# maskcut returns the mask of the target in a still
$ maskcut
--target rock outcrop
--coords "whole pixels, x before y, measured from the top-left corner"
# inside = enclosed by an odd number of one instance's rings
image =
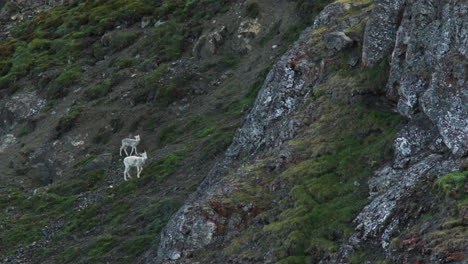
[[[468,149],[468,128],[466,68],[468,49],[467,41],[468,5],[465,1],[450,0],[436,2],[425,0],[403,1],[377,0],[365,28],[361,61],[366,66],[375,65],[390,56],[390,76],[387,86],[387,97],[397,103],[396,110],[410,120],[400,131],[395,141],[395,154],[393,162],[379,169],[369,183],[371,201],[354,220],[356,232],[342,248],[337,259],[323,259],[324,263],[343,263],[362,242],[370,243],[386,251],[396,226],[408,220],[409,214],[396,214],[396,208],[411,201],[411,191],[420,187],[422,183],[434,180],[435,175],[441,176],[460,169],[463,157]],[[197,191],[173,217],[162,233],[156,259],[149,259],[147,263],[162,263],[169,260],[177,260],[191,255],[193,251],[220,243],[235,231],[229,227],[240,223],[224,217],[213,206],[212,201],[235,191],[237,179],[242,177],[239,167],[254,159],[278,152],[283,143],[295,136],[299,125],[292,117],[309,96],[307,87],[312,87],[325,75],[322,64],[313,61],[306,54],[307,40],[311,38],[311,33],[323,26],[332,27],[336,31],[324,36],[330,50],[342,50],[352,45],[352,40],[343,32],[363,21],[363,17],[348,24],[339,23],[337,18],[354,8],[348,3],[335,3],[325,8],[316,18],[315,25],[305,31],[300,39],[276,64],[268,75],[251,112],[235,136],[232,144],[227,151],[225,159],[214,167]],[[218,236],[219,232],[224,232],[225,236]],[[248,212],[250,208],[239,208]]]

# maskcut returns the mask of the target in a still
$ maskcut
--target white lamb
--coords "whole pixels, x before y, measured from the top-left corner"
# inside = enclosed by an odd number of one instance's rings
[[[140,178],[140,174],[142,170],[142,168],[144,164],[147,159],[147,155],[145,151],[144,153],[142,153],[141,157],[135,156],[129,156],[125,158],[124,159],[125,170],[124,171],[124,180],[127,181],[127,175],[130,179],[131,177],[129,171],[131,167],[136,167],[137,171],[137,178]]]
[[[126,149],[128,148],[126,147],[131,147],[131,150],[130,155],[132,155],[133,151],[134,150],[135,150],[135,154],[139,154],[137,152],[136,146],[139,144],[140,140],[140,136],[139,135],[135,136],[135,139],[127,138],[126,138],[121,141],[122,144],[120,150],[120,156],[122,156],[122,150],[124,150],[126,155],[129,156]]]

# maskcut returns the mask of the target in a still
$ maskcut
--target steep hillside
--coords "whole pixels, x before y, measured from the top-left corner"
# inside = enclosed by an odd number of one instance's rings
[[[468,111],[467,104],[468,5],[462,0],[386,0],[290,1],[164,0],[0,1],[0,223],[0,263],[453,263],[467,260],[468,183],[467,178]],[[141,177],[123,181],[123,157],[118,154],[122,138],[141,135],[138,151],[150,155]]]

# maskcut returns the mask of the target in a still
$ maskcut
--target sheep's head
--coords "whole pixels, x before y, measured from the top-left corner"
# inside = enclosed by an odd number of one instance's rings
[[[136,135],[135,138],[136,140],[140,140],[140,135]]]
[[[147,155],[146,151],[142,153],[141,156],[146,159],[148,158]]]

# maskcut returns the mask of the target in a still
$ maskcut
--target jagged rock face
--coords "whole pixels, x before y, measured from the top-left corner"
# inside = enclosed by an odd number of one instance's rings
[[[390,96],[398,100],[397,110],[403,115],[411,118],[417,113],[421,111],[436,125],[446,144],[454,154],[463,155],[468,147],[468,132],[467,107],[468,95],[466,79],[466,58],[468,51],[468,19],[467,15],[468,5],[465,1],[443,1],[435,3],[431,1],[409,1],[404,11],[402,21],[394,41],[395,49],[392,56],[391,74],[387,89]]]
[[[348,245],[342,248],[341,256],[348,256],[353,249],[364,241],[373,241],[386,250],[396,226],[407,221],[409,216],[395,213],[396,207],[411,200],[411,189],[417,188],[425,182],[432,180],[435,175],[441,176],[460,169],[462,156],[468,151],[468,126],[466,68],[468,48],[467,42],[468,6],[467,1],[434,1],[420,0],[416,1],[378,1],[366,28],[365,41],[363,49],[363,61],[367,64],[372,64],[388,55],[394,47],[391,59],[391,72],[387,87],[388,97],[398,102],[396,111],[412,120],[400,132],[395,141],[395,157],[393,162],[376,172],[376,176],[369,183],[372,202],[364,208],[355,220],[358,232],[351,237]],[[400,14],[404,14],[397,29]],[[344,258],[339,258],[333,262],[343,262]]]
[[[174,216],[163,231],[158,251],[158,256],[156,260],[151,259],[148,263],[159,263],[169,260],[175,260],[189,255],[193,251],[214,243],[222,241],[222,236],[215,236],[219,229],[218,225],[234,225],[232,218],[229,220],[221,216],[211,208],[210,203],[223,195],[227,195],[235,191],[234,185],[225,178],[230,168],[235,168],[245,160],[255,156],[264,154],[281,145],[284,141],[293,137],[297,128],[297,122],[290,118],[306,98],[306,90],[307,82],[314,82],[319,78],[320,67],[310,67],[306,57],[302,55],[304,44],[310,36],[311,30],[307,30],[302,36],[299,42],[289,51],[285,54],[269,73],[252,110],[243,124],[234,137],[232,145],[227,149],[225,159],[213,168],[198,190]],[[316,76],[306,81],[307,76]],[[239,172],[236,172],[234,178],[239,177]],[[243,211],[247,212],[251,209],[247,208]]]
[[[397,215],[396,211],[399,206],[411,200],[411,190],[419,187],[424,182],[433,180],[434,175],[442,175],[458,170],[462,162],[461,158],[468,150],[466,73],[467,39],[467,4],[462,1],[396,1],[380,0],[375,2],[375,7],[366,25],[362,50],[362,63],[368,66],[377,64],[393,53],[390,60],[391,71],[387,89],[387,97],[397,102],[396,111],[411,119],[400,131],[394,143],[395,156],[393,161],[377,171],[375,177],[369,181],[371,201],[353,221],[357,227],[348,244],[342,248],[336,259],[322,262],[343,262],[362,242],[368,242],[386,250],[396,226],[406,221],[410,215]],[[316,18],[314,26],[304,32],[300,40],[281,58],[268,75],[251,112],[235,136],[232,144],[227,151],[225,159],[214,167],[198,190],[174,216],[162,233],[156,259],[148,259],[148,263],[162,263],[166,261],[184,259],[194,251],[221,243],[233,235],[233,227],[243,222],[234,218],[227,219],[212,203],[235,192],[237,179],[242,178],[242,172],[238,168],[253,159],[278,154],[285,141],[296,136],[298,124],[292,117],[308,97],[307,87],[312,86],[323,77],[323,62],[316,62],[306,55],[306,45],[312,31],[324,26],[331,27],[337,32],[343,32],[362,21],[346,17],[346,23],[340,23],[338,18],[352,8],[351,4],[340,1],[326,7]],[[341,34],[327,35],[329,51],[342,49],[352,44],[352,40]],[[249,208],[238,210],[248,212]]]
[[[30,93],[26,92],[14,95],[11,97],[0,101],[0,119],[2,120],[2,124],[0,126],[0,135],[7,132],[15,125],[20,122],[26,121],[36,115],[42,110],[46,103],[46,101],[37,96],[35,93]]]

